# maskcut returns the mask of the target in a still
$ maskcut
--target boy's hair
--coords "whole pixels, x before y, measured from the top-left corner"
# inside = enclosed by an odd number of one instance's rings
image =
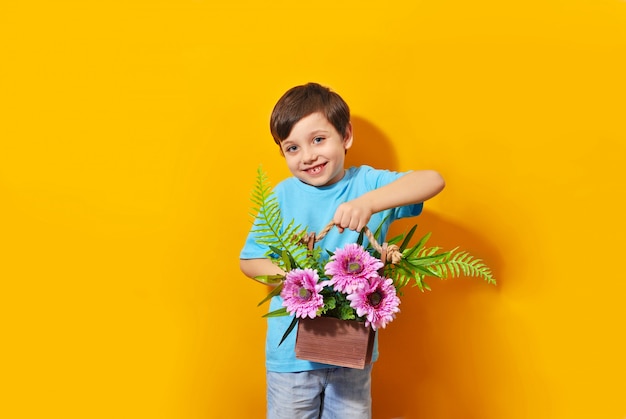
[[[270,130],[275,142],[280,146],[281,142],[288,137],[294,125],[303,118],[317,112],[321,112],[341,135],[345,136],[350,120],[350,111],[348,105],[339,95],[328,88],[316,83],[307,83],[307,84],[291,88],[277,101],[270,118]]]

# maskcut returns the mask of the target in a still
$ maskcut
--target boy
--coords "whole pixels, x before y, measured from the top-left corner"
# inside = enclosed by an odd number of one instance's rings
[[[442,178],[436,171],[415,171],[400,173],[374,169],[367,166],[344,168],[345,155],[354,142],[348,105],[338,94],[315,82],[289,89],[276,103],[270,119],[271,132],[293,177],[280,182],[274,190],[285,223],[292,221],[307,228],[307,232],[319,232],[332,220],[336,226],[316,246],[333,251],[349,243],[355,243],[361,230],[366,225],[374,232],[384,220],[381,237],[385,237],[389,226],[395,219],[420,215],[424,201],[438,194],[445,186]],[[371,418],[371,364],[362,370],[325,365],[295,358],[295,331],[279,346],[280,339],[292,320],[290,316],[269,318],[266,345],[267,417],[291,419],[316,418]],[[255,243],[254,234],[250,232],[240,255],[240,266],[243,273],[250,278],[272,274],[285,274],[265,256],[267,249]],[[270,302],[270,311],[283,306],[278,295]],[[376,344],[371,361],[376,361],[378,353]]]

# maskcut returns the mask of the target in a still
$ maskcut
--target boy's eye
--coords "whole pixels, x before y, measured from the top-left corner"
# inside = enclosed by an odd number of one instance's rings
[[[322,137],[315,137],[313,140],[314,143],[319,143],[323,141],[325,139]]]
[[[284,150],[287,152],[293,152],[297,150],[297,146],[293,145],[289,146]]]

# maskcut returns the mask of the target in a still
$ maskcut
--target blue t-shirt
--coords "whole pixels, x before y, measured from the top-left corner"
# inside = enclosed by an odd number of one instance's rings
[[[336,210],[340,204],[356,198],[367,192],[391,183],[405,174],[384,170],[377,170],[367,166],[351,167],[339,182],[325,187],[315,187],[307,184],[294,177],[286,179],[278,184],[273,190],[277,199],[285,225],[295,219],[295,224],[306,228],[308,233],[312,232],[319,233],[332,221]],[[329,365],[297,359],[295,355],[295,344],[296,332],[295,328],[279,347],[279,342],[292,320],[291,315],[281,317],[267,318],[268,326],[266,342],[266,367],[268,371],[281,372],[293,372],[327,368]],[[381,238],[386,236],[389,225],[396,219],[415,216],[421,214],[423,203],[383,211],[373,214],[367,226],[373,233],[384,221]],[[316,247],[329,250],[333,252],[349,243],[356,243],[359,233],[349,230],[339,233],[334,227],[323,239],[315,244]],[[252,259],[265,258],[269,248],[255,243],[255,235],[251,231],[240,254],[240,259]],[[271,298],[270,311],[282,308],[281,296]],[[376,340],[371,361],[377,360],[378,353]]]

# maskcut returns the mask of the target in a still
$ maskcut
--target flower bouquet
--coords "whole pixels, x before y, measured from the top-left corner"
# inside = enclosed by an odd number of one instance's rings
[[[373,233],[365,226],[356,243],[350,243],[333,252],[316,248],[315,243],[323,238],[335,225],[331,222],[319,234],[306,232],[305,228],[292,221],[285,226],[278,204],[265,174],[259,167],[256,186],[252,194],[253,210],[256,221],[253,227],[257,243],[268,247],[267,256],[287,274],[283,275],[263,275],[255,279],[270,285],[276,285],[260,305],[278,294],[283,298],[283,308],[267,313],[264,317],[293,315],[293,320],[283,335],[281,344],[298,324],[296,343],[296,357],[317,362],[359,368],[370,362],[375,330],[385,327],[398,314],[402,288],[411,283],[422,291],[430,289],[424,280],[428,276],[442,279],[464,275],[479,277],[495,285],[490,268],[480,260],[463,251],[443,251],[438,247],[426,247],[430,232],[414,244],[409,245],[417,227],[413,226],[408,233],[400,235],[380,245],[379,229]],[[369,242],[363,245],[365,236]]]

